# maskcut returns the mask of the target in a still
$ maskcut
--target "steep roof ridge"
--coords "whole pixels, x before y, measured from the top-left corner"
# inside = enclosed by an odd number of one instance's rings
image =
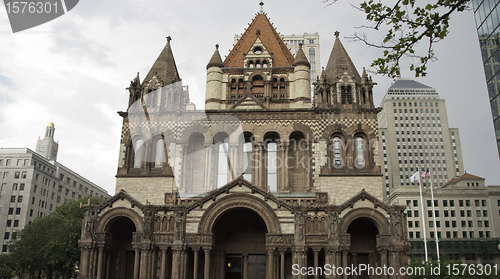
[[[327,81],[330,83],[334,83],[346,72],[352,77],[354,78],[355,82],[359,83],[361,82],[361,78],[349,55],[343,46],[339,38],[339,32],[335,32],[335,37],[336,37],[327,65],[325,69],[325,73],[327,77]],[[346,66],[347,70],[343,68]]]
[[[311,67],[310,63],[307,58],[303,50],[302,44],[300,44],[299,47],[299,49],[296,56],[294,61],[292,65],[295,66],[299,65],[303,65],[309,67],[309,68]]]
[[[167,38],[167,43],[155,62],[146,76],[143,81],[143,85],[151,80],[155,75],[160,80],[164,82],[164,86],[181,80],[180,76],[178,72],[173,54],[171,47],[171,38],[169,35]]]
[[[260,37],[263,43],[271,54],[272,52],[273,54],[273,66],[291,66],[293,62],[294,58],[290,51],[269,20],[266,13],[260,13],[256,15],[243,34],[239,39],[225,59],[224,62],[225,67],[243,67],[243,52],[248,50],[242,50],[243,45],[245,44],[253,45],[257,36],[253,34],[256,28],[261,31],[264,31],[255,26],[264,21],[262,27],[269,28],[272,33],[272,38],[274,38],[274,42],[278,47],[282,54],[280,58],[278,53],[274,53],[273,51],[274,46],[263,39],[263,36]],[[248,40],[252,43],[247,43]],[[283,59],[286,61],[279,61]]]
[[[218,48],[219,50],[219,46],[220,45],[216,44],[216,49],[213,54],[212,57],[207,65],[207,69],[211,67],[224,67],[223,61],[222,60]]]

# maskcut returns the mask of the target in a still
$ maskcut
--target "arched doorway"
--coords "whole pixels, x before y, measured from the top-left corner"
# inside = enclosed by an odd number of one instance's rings
[[[133,247],[132,248],[133,233],[136,232],[136,227],[133,221],[127,217],[117,217],[108,224],[107,231],[111,238],[111,242],[108,251],[108,261],[106,274],[106,278],[127,279],[132,279],[134,276],[134,261],[135,253]]]
[[[213,232],[215,243],[215,256],[212,263],[213,271],[213,278],[238,279],[244,278],[251,279],[261,279],[266,277],[266,239],[267,227],[263,219],[255,211],[244,208],[235,208],[224,213],[216,220]]]
[[[351,239],[350,251],[351,257],[351,264],[358,266],[361,264],[373,266],[378,265],[376,246],[376,237],[379,233],[378,229],[371,219],[362,217],[354,220],[349,224],[347,231],[350,235]],[[367,271],[365,271],[358,275],[356,279],[369,279],[370,277]]]

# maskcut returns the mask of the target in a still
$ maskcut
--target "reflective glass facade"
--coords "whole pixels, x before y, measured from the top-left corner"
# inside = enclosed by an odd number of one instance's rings
[[[496,135],[498,149],[500,155],[500,116],[499,112],[500,104],[500,29],[500,0],[473,0],[473,5],[483,61],[489,96]]]

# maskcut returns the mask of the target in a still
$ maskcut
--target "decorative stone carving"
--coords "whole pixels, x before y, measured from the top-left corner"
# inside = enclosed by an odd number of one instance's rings
[[[95,227],[97,219],[98,211],[98,207],[92,206],[88,206],[84,216],[82,232],[82,238],[92,238],[95,232]]]
[[[326,234],[327,232],[327,215],[323,214],[322,215],[308,216],[306,218],[306,234],[322,234],[322,233]]]
[[[293,238],[294,236],[290,234],[291,235],[268,235],[270,234],[266,235],[266,244],[275,245],[293,245]]]
[[[152,211],[150,210],[152,209],[146,209],[143,211],[144,215],[144,234],[145,238],[150,239],[152,238],[153,227],[154,223],[154,216]]]
[[[316,193],[316,203],[328,203],[328,193],[324,192],[320,192]]]

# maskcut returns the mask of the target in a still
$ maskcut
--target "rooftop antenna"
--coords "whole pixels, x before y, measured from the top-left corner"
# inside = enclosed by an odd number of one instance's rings
[[[260,12],[262,15],[263,11],[263,6],[264,4],[262,0],[259,4],[260,6]]]

